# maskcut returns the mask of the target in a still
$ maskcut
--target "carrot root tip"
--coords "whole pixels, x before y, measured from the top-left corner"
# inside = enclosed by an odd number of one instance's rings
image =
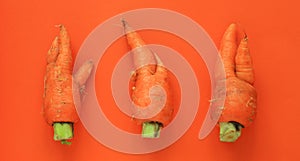
[[[220,141],[223,142],[235,142],[241,135],[242,124],[241,126],[239,123],[233,122],[221,122],[220,125]]]

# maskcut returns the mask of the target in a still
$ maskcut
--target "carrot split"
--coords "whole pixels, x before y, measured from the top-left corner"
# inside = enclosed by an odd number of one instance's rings
[[[161,111],[155,116],[151,118],[145,119],[135,119],[139,124],[140,122],[143,124],[142,137],[149,138],[158,138],[161,128],[167,126],[170,122],[172,118],[173,110],[171,99],[171,94],[170,87],[168,81],[168,72],[157,55],[153,53],[150,49],[146,47],[144,42],[138,33],[133,30],[123,18],[122,21],[128,44],[131,48],[133,53],[133,59],[134,65],[137,69],[134,73],[131,80],[134,85],[132,88],[132,93],[131,97],[133,102],[138,106],[142,108],[148,106],[151,102],[154,106],[158,106],[162,103],[158,101],[152,103],[149,96],[151,88],[155,86],[159,86],[163,88],[165,92],[167,98],[165,103]],[[152,92],[153,99],[158,100],[162,100],[163,95],[158,91]]]
[[[247,127],[254,121],[256,113],[256,106],[257,96],[255,88],[251,85],[254,83],[254,75],[252,66],[252,62],[249,51],[248,46],[248,38],[244,32],[239,32],[238,24],[232,23],[225,32],[223,37],[221,41],[220,52],[225,71],[226,77],[226,97],[224,107],[219,121],[220,129],[220,141],[227,142],[233,142],[237,140],[241,134],[241,130],[243,127]],[[241,36],[243,38],[240,40]]]
[[[72,73],[73,67],[73,63],[71,50],[70,45],[70,39],[66,29],[63,25],[57,25],[60,29],[59,36],[56,37],[52,43],[47,55],[47,61],[46,74],[44,80],[44,102],[43,111],[46,122],[53,127],[54,131],[54,140],[59,141],[64,144],[69,144],[67,140],[72,139],[73,135],[73,124],[77,122],[79,118],[76,111],[73,98],[73,92],[72,88],[73,78]],[[81,85],[83,85],[87,79],[93,66],[89,65],[88,68],[84,64],[82,68],[79,69],[80,73],[77,76],[75,80],[77,82],[81,82]],[[84,79],[77,79],[82,77]]]

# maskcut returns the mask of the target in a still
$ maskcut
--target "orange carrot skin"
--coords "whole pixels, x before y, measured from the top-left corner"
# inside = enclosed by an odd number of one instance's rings
[[[70,41],[69,36],[64,26],[60,24],[60,31],[59,38],[54,40],[50,49],[48,53],[47,62],[48,62],[47,66],[47,70],[45,80],[44,109],[43,107],[44,116],[48,124],[51,125],[55,122],[77,122],[78,118],[74,104],[72,93],[72,65],[73,67],[70,45]]]
[[[247,127],[252,124],[256,116],[256,112],[257,96],[255,88],[249,84],[244,81],[239,79],[236,77],[231,77],[226,79],[226,97],[224,106],[219,122],[225,122],[234,121],[239,123],[245,127]]]
[[[47,55],[47,62],[48,64],[55,63],[59,52],[59,38],[57,37],[56,36],[52,43]]]
[[[47,81],[48,86],[47,87],[45,102],[44,107],[44,113],[46,120],[47,121],[49,125],[51,125],[55,122],[77,122],[78,118],[74,104],[73,98],[72,95],[72,76],[67,74],[60,74],[58,77],[64,81],[57,81],[53,80],[51,81]],[[57,78],[57,74],[55,74],[55,73],[60,70],[54,69],[51,73],[49,78]]]
[[[237,54],[235,58],[236,67],[235,68],[237,77],[251,84],[255,83],[254,82],[254,76],[252,60],[250,54],[248,46],[248,38],[246,37],[244,37],[241,41],[238,48]]]
[[[137,106],[144,107],[148,106],[151,102],[149,95],[151,87],[156,86],[158,85],[164,89],[167,98],[164,106],[160,112],[155,116],[151,118],[145,119],[137,119],[138,123],[154,121],[154,122],[158,122],[162,123],[163,126],[166,126],[171,122],[174,109],[173,107],[172,100],[172,96],[170,88],[168,81],[168,72],[165,68],[161,66],[157,66],[156,69],[157,69],[155,74],[153,75],[149,73],[149,68],[148,70],[149,65],[138,70],[134,80],[135,88],[132,92],[132,99],[133,101]],[[154,107],[161,106],[160,104],[156,105],[154,103]]]
[[[133,102],[138,106],[142,108],[148,106],[151,102],[149,95],[151,87],[158,85],[164,89],[167,98],[164,106],[160,112],[155,116],[151,118],[145,119],[136,119],[138,123],[154,121],[152,122],[160,122],[163,126],[167,126],[172,120],[172,115],[174,110],[172,102],[172,97],[170,88],[168,80],[168,72],[166,68],[162,66],[153,64],[157,63],[155,56],[151,50],[145,46],[145,43],[137,32],[135,32],[132,28],[128,26],[127,22],[123,22],[124,25],[127,41],[129,45],[133,51],[133,58],[135,67],[140,67],[135,72],[135,74],[131,80],[134,85],[134,89],[133,89],[131,97]],[[159,106],[158,104],[153,106]],[[152,65],[147,65],[151,63]]]
[[[248,39],[245,33],[240,30],[236,24],[231,24],[226,31],[221,42],[220,52],[225,70],[226,76],[226,97],[224,106],[219,122],[225,122],[234,121],[239,123],[245,127],[248,127],[254,120],[256,116],[257,96],[256,90],[252,85],[254,82],[254,75],[252,66],[252,62],[249,51],[248,46]]]
[[[154,55],[150,49],[145,46],[146,45],[145,43],[138,33],[133,30],[128,24],[125,20],[124,23],[124,29],[125,31],[128,44],[133,51],[133,56],[134,66],[137,67],[141,67],[145,65],[146,64],[156,64],[156,60]],[[153,74],[155,71],[156,66],[147,66],[148,70]]]
[[[70,39],[65,27],[62,25],[60,25],[60,35],[59,33],[60,39],[60,46],[59,51],[60,53],[57,58],[56,62],[56,66],[62,67],[61,68],[62,72],[65,73],[72,74],[73,66],[73,62],[71,50],[70,43]]]

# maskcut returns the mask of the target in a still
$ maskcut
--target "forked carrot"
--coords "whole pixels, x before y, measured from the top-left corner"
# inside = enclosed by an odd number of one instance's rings
[[[134,85],[131,97],[134,104],[142,108],[147,106],[152,103],[149,95],[151,88],[155,86],[159,86],[163,88],[165,92],[166,97],[166,101],[162,109],[158,114],[153,117],[145,119],[135,119],[139,122],[143,122],[143,126],[142,137],[153,138],[159,137],[159,135],[161,128],[166,126],[170,123],[174,109],[172,103],[171,91],[168,80],[168,72],[166,68],[162,64],[159,58],[147,47],[145,43],[141,38],[138,33],[133,30],[124,19],[122,21],[127,39],[129,45],[133,51],[133,58],[134,64],[137,69],[133,77]],[[154,90],[151,95],[157,100],[163,100],[162,97],[164,97],[160,91]],[[156,105],[155,103],[154,106],[160,106],[162,102],[160,101],[156,101]]]
[[[254,121],[256,113],[257,94],[255,89],[252,85],[254,81],[254,75],[253,71],[252,62],[247,44],[248,42],[248,38],[244,32],[240,32],[238,24],[232,23],[225,32],[223,37],[221,41],[220,52],[225,70],[226,78],[226,97],[224,107],[219,121],[220,129],[220,141],[229,142],[233,142],[237,140],[241,134],[241,129],[250,125]],[[243,37],[241,40],[238,38]]]
[[[47,57],[47,63],[44,88],[44,102],[43,111],[46,121],[49,125],[53,126],[54,132],[54,140],[62,141],[61,143],[69,144],[70,142],[66,141],[73,137],[73,124],[78,121],[78,116],[74,104],[72,87],[73,75],[72,77],[73,64],[72,55],[70,47],[70,39],[65,27],[63,25],[59,25],[60,31],[58,35],[54,40],[48,52]],[[76,76],[75,82],[80,82],[73,87],[82,87],[87,79],[93,67],[93,65],[88,61],[80,68],[78,73]]]

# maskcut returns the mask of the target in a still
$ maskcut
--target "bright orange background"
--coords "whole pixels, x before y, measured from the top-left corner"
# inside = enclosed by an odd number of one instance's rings
[[[267,160],[286,161],[299,161],[300,157],[298,150],[300,141],[300,124],[299,91],[299,56],[300,36],[299,5],[297,1],[263,1],[257,0],[247,1],[235,0],[191,2],[185,1],[174,1],[170,2],[154,0],[150,2],[128,0],[116,2],[105,0],[84,1],[80,3],[73,1],[54,0],[47,2],[32,0],[23,1],[9,0],[0,2],[0,17],[2,21],[0,28],[1,51],[0,58],[1,87],[0,116],[1,139],[0,160],[4,161],[31,160],[53,160],[57,161],[78,160],[126,160],[130,161],[145,160],[167,160],[180,161],[184,160],[229,161],[263,161]],[[253,125],[243,131],[242,137],[235,143],[222,143],[218,141],[218,131],[217,127],[203,142],[197,139],[199,129],[203,121],[208,105],[207,101],[210,95],[209,80],[205,66],[200,58],[192,58],[197,54],[189,54],[182,49],[191,50],[187,46],[179,44],[172,44],[164,39],[158,40],[146,32],[141,35],[149,42],[158,42],[178,48],[190,62],[194,68],[198,67],[196,71],[200,83],[201,97],[199,112],[193,124],[186,134],[171,146],[161,151],[145,155],[132,155],[120,153],[106,148],[91,137],[80,123],[75,125],[75,136],[72,146],[64,146],[52,140],[52,129],[45,122],[41,115],[43,86],[43,76],[45,72],[45,57],[51,42],[58,31],[53,25],[61,23],[65,24],[71,36],[73,51],[75,56],[87,35],[98,25],[107,19],[122,12],[145,7],[157,7],[177,11],[190,17],[204,28],[211,36],[214,42],[218,45],[224,31],[230,22],[237,21],[245,27],[249,38],[256,76],[255,86],[258,92],[258,115]],[[122,46],[122,50],[127,51],[126,46]]]

